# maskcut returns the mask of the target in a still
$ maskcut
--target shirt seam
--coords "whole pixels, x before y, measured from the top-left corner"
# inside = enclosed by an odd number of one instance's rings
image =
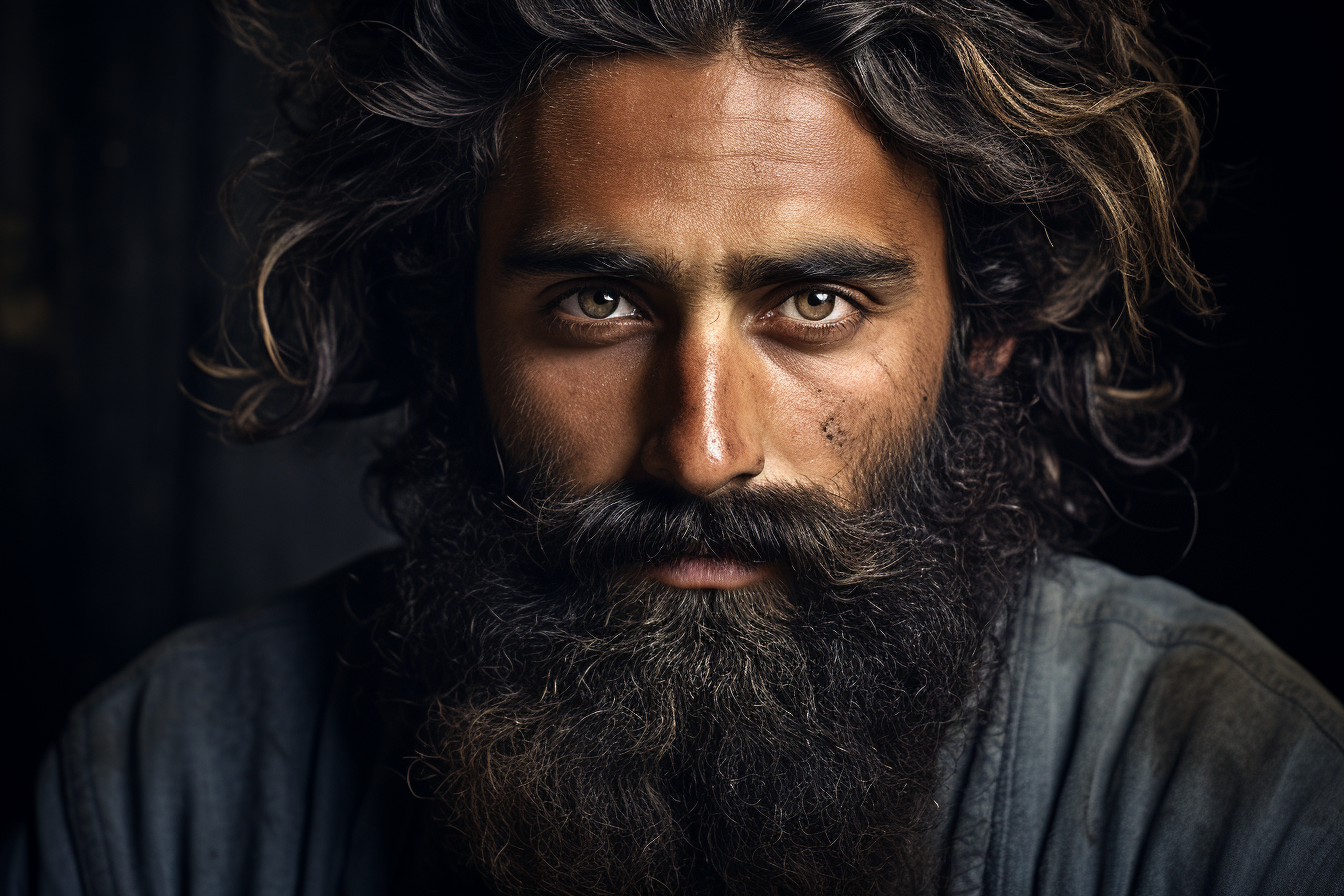
[[[1080,624],[1089,627],[1095,625],[1119,625],[1132,631],[1141,641],[1155,648],[1168,649],[1179,647],[1199,647],[1218,653],[1240,669],[1253,681],[1266,691],[1298,708],[1319,732],[1344,757],[1344,742],[1321,723],[1313,709],[1297,698],[1268,681],[1248,663],[1233,652],[1209,640],[1182,635],[1167,639],[1156,640],[1148,636],[1134,624],[1126,620],[1112,619],[1096,619]]]
[[[115,896],[117,889],[112,868],[112,861],[99,799],[87,773],[91,753],[91,729],[86,719],[77,714],[71,719],[72,729],[58,748],[63,784],[63,797],[67,804],[75,848],[76,860],[86,889],[93,896]]]
[[[1024,648],[1031,643],[1038,623],[1042,597],[1041,586],[1037,585],[1028,606],[1019,608],[1007,659],[1000,673],[1008,677],[1010,685],[1005,691],[1004,734],[999,760],[1000,778],[991,814],[991,827],[998,833],[993,839],[992,868],[990,861],[986,861],[986,880],[992,880],[992,889],[986,886],[985,891],[990,894],[1006,891],[1005,877],[1008,865],[1006,857],[1012,807],[1014,796],[1016,746],[1020,735],[1021,715],[1019,711],[1030,675],[1033,651]],[[1012,667],[1019,660],[1023,664],[1019,670]]]

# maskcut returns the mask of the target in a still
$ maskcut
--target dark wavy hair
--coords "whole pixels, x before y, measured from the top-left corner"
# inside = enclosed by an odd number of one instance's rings
[[[225,188],[230,197],[247,183],[263,188],[250,282],[230,311],[249,325],[243,337],[236,319],[205,371],[244,384],[225,422],[232,436],[249,441],[288,433],[327,413],[371,411],[405,401],[419,409],[473,401],[476,361],[471,313],[476,208],[497,164],[505,122],[556,71],[580,61],[630,54],[701,57],[736,48],[781,64],[824,68],[886,142],[933,171],[940,185],[956,291],[959,358],[1012,337],[1016,347],[1005,376],[1020,395],[1032,462],[1067,516],[1079,517],[1060,458],[1091,455],[1136,468],[1164,463],[1184,448],[1189,430],[1175,409],[1180,377],[1151,350],[1154,303],[1167,294],[1195,317],[1213,314],[1206,283],[1190,262],[1180,231],[1198,209],[1189,198],[1199,143],[1197,120],[1151,30],[1150,16],[1141,0],[655,0],[340,0],[317,4],[314,36],[256,0],[221,0],[222,18],[237,40],[274,67],[291,135],[252,160]]]

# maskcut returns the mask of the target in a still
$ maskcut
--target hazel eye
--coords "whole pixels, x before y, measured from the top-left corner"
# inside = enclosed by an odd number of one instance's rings
[[[834,291],[823,289],[812,289],[799,292],[789,296],[779,307],[780,312],[786,317],[811,323],[823,322],[834,316],[837,311],[848,312],[849,304],[844,298]]]
[[[619,292],[608,288],[598,287],[583,287],[573,291],[564,297],[557,307],[572,315],[593,320],[605,320],[638,316],[638,310],[629,299]]]

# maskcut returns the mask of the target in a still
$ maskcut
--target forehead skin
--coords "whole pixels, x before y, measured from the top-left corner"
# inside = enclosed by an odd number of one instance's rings
[[[586,486],[651,475],[706,495],[734,481],[803,481],[822,484],[841,496],[852,490],[856,463],[879,444],[907,442],[932,413],[953,321],[941,215],[932,178],[923,168],[886,152],[845,101],[816,73],[780,70],[727,53],[706,61],[639,57],[608,61],[556,77],[509,128],[504,166],[482,202],[476,317],[484,385],[494,424],[516,461],[550,457],[563,477]],[[512,271],[508,261],[519,247],[550,239],[616,246],[658,261],[667,276],[635,284],[648,325],[616,343],[581,347],[555,337],[545,310],[561,289],[582,279],[569,272],[552,276]],[[786,338],[766,318],[795,284],[742,283],[740,260],[757,256],[784,258],[839,244],[862,246],[909,260],[908,277],[818,281],[862,296],[863,322],[845,339],[818,346]]]
[[[640,58],[601,65],[586,76],[569,76],[552,85],[510,140],[507,178],[530,193],[532,212],[572,227],[587,225],[601,233],[623,225],[633,229],[668,227],[679,252],[708,255],[725,249],[727,223],[734,238],[778,239],[777,227],[804,236],[819,219],[845,220],[869,230],[888,226],[899,232],[911,209],[902,208],[930,188],[927,183],[911,183],[819,76],[759,69],[725,55],[711,64]]]

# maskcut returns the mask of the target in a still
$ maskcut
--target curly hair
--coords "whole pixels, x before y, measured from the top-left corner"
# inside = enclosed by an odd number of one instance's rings
[[[257,157],[226,186],[226,196],[251,182],[266,191],[248,293],[236,306],[252,323],[242,349],[225,339],[206,372],[247,383],[225,420],[233,436],[250,441],[288,433],[341,404],[355,410],[468,398],[476,364],[470,321],[477,205],[497,165],[505,122],[557,71],[578,62],[626,54],[705,56],[737,48],[782,65],[822,67],[885,141],[937,177],[946,221],[963,360],[978,346],[1014,339],[1012,362],[1001,375],[1016,384],[1038,452],[1036,466],[1058,482],[1061,453],[1080,448],[1135,468],[1164,463],[1185,447],[1189,430],[1173,407],[1181,387],[1176,369],[1160,364],[1150,344],[1157,299],[1202,317],[1214,313],[1206,283],[1189,259],[1180,230],[1198,210],[1189,197],[1200,140],[1195,115],[1151,31],[1150,17],[1142,0],[621,0],[336,0],[318,8],[317,40],[282,40],[284,22],[258,0],[220,0],[224,20],[239,42],[270,63],[280,79],[293,137]]]

